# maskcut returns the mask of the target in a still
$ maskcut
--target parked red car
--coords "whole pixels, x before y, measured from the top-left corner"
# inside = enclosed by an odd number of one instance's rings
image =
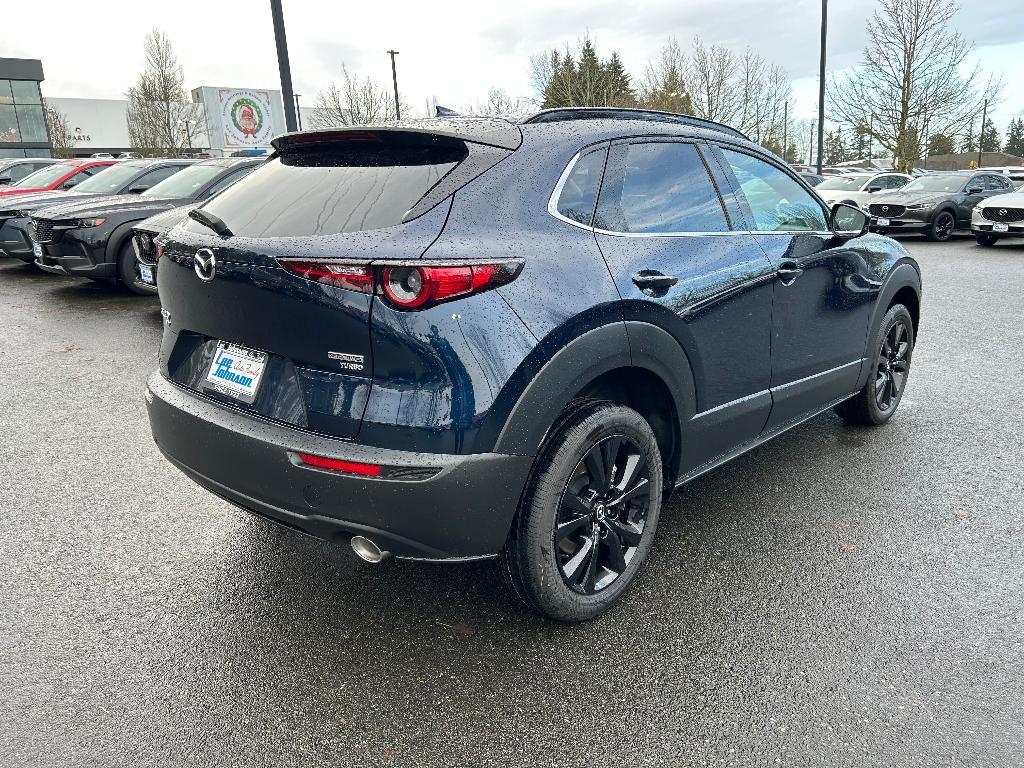
[[[0,186],[0,196],[28,193],[33,192],[69,189],[118,161],[111,159],[69,159],[45,167],[23,178],[11,186]]]

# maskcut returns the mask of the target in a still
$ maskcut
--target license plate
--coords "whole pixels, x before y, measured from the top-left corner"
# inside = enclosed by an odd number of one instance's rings
[[[880,226],[889,226],[890,224],[890,219],[886,218],[879,218],[877,221],[877,225]]]
[[[32,247],[33,255],[37,258],[41,258],[43,254],[42,248],[40,244],[36,242],[33,242]]]
[[[148,284],[153,285],[155,284],[152,268],[151,266],[139,264],[139,268],[140,280]]]
[[[1004,223],[995,223],[992,227],[992,231],[1002,233],[1008,232],[1008,224]]]
[[[205,389],[211,390],[248,404],[253,404],[263,374],[267,358],[267,353],[226,342],[219,342],[204,383]]]

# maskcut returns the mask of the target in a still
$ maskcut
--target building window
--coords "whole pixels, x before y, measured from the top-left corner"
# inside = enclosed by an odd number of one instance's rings
[[[0,143],[48,143],[48,137],[38,82],[27,80],[0,80]]]

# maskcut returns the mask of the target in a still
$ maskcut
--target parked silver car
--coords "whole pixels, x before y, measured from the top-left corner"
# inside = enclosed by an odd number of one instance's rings
[[[867,210],[871,195],[876,192],[897,190],[913,179],[907,174],[894,172],[878,173],[846,174],[829,176],[821,183],[815,187],[815,191],[829,204],[843,203]]]

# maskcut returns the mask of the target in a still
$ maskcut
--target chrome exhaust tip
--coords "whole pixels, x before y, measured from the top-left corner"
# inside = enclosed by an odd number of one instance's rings
[[[354,535],[350,541],[351,547],[355,555],[364,562],[372,564],[379,564],[390,557],[391,553],[382,549],[375,543],[371,540],[361,535]]]

